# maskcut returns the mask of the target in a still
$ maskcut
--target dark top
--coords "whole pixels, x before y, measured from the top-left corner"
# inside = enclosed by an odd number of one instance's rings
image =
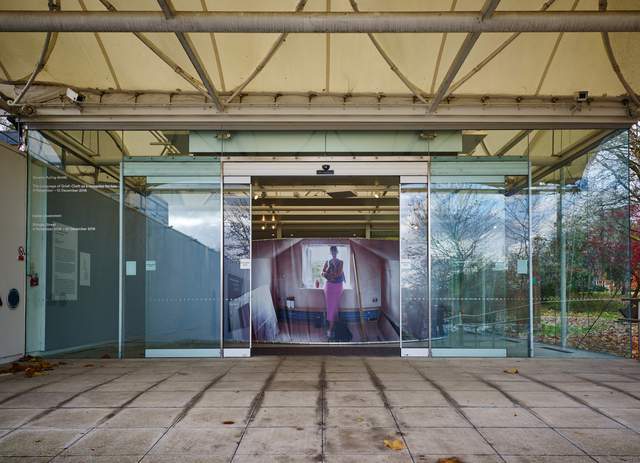
[[[345,283],[345,278],[343,270],[343,263],[340,259],[336,259],[332,259],[326,262],[323,268],[322,275],[328,282],[335,283]]]

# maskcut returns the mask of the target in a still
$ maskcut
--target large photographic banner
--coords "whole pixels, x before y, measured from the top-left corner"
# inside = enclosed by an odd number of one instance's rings
[[[252,320],[254,341],[273,343],[362,343],[393,342],[399,340],[400,304],[399,271],[399,242],[394,240],[342,239],[291,239],[253,241],[252,250]]]

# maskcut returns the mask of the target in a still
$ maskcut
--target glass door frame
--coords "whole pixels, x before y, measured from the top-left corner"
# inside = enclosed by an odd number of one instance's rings
[[[162,177],[198,177],[214,179],[219,183],[220,207],[223,201],[223,189],[219,156],[207,156],[191,157],[183,156],[173,157],[127,156],[122,159],[120,166],[118,244],[119,261],[118,268],[119,273],[118,306],[118,358],[124,358],[125,342],[125,228],[125,178],[130,177],[149,177],[153,176]],[[221,338],[210,348],[145,349],[145,358],[179,358],[222,357],[222,340]],[[221,278],[217,283],[220,303],[212,305],[212,310],[218,311],[220,325],[221,323],[222,287]],[[222,276],[222,249],[220,249],[219,271]],[[203,164],[207,164],[212,167],[211,172],[202,168]],[[219,231],[222,237],[222,226]],[[220,213],[222,219],[222,209]]]
[[[251,357],[253,330],[252,307],[252,237],[252,185],[251,176],[224,175],[224,171],[221,171],[221,196],[222,200],[221,209],[221,289],[222,293],[220,310],[221,316],[220,333],[222,356],[231,358],[238,357]],[[227,287],[225,257],[225,228],[226,224],[225,217],[226,210],[225,206],[226,190],[226,185],[241,186],[245,186],[248,188],[249,198],[248,210],[249,220],[249,241],[248,245],[249,255],[248,259],[249,263],[248,267],[243,268],[242,258],[240,265],[241,270],[248,270],[248,300],[249,310],[247,347],[225,347],[224,328],[228,319],[225,302],[227,298]]]

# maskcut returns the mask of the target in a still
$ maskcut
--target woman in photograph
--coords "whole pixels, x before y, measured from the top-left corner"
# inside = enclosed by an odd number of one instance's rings
[[[329,324],[326,338],[331,339],[333,333],[334,327],[339,315],[339,304],[343,289],[343,284],[345,281],[345,277],[343,269],[343,261],[337,258],[338,252],[337,245],[330,246],[331,259],[325,262],[322,273],[322,275],[326,280],[324,287],[324,291],[326,306],[326,317]]]

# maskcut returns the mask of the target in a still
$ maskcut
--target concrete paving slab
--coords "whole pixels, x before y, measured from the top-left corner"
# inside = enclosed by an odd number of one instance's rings
[[[143,408],[170,407],[184,407],[197,393],[193,391],[149,391],[143,393],[129,404],[127,405],[128,407]]]
[[[384,407],[328,407],[325,418],[326,427],[345,428],[391,428],[395,426],[395,422],[389,410]]]
[[[20,395],[0,404],[0,409],[7,408],[29,408],[34,409],[51,408],[56,406],[62,402],[68,399],[76,393],[72,392],[50,392],[46,393],[40,392],[26,392]]]
[[[260,409],[259,409],[249,427],[302,427],[309,428],[321,425],[322,416],[317,407],[266,407],[264,403]]]
[[[81,394],[65,404],[64,407],[75,408],[100,408],[104,407],[109,408],[115,408],[123,405],[139,393],[137,392],[124,392],[126,391],[114,392],[89,391]]]
[[[198,428],[202,429],[226,427],[237,427],[244,428],[247,423],[247,418],[250,412],[250,408],[246,407],[220,407],[216,408],[194,408],[188,411],[186,415],[176,424],[176,428]]]
[[[369,380],[364,381],[327,381],[327,389],[330,391],[376,391],[377,389],[374,384]]]
[[[622,426],[614,421],[586,407],[582,408],[565,408],[559,407],[557,408],[535,408],[531,410],[548,424],[555,428],[621,428]]]
[[[398,407],[414,406],[417,407],[425,407],[448,406],[449,403],[441,393],[437,391],[386,391],[385,393],[391,406]]]
[[[328,455],[367,455],[367,462],[370,455],[374,455],[394,453],[400,451],[393,451],[386,447],[384,443],[385,439],[389,440],[402,439],[402,437],[396,428],[391,427],[389,428],[327,428],[325,432],[325,453]]]
[[[493,390],[494,391],[446,391],[461,407],[513,407],[515,404],[499,391]]]
[[[381,398],[378,392],[374,391],[326,391],[325,398],[329,407],[383,407],[384,403]]]
[[[98,425],[98,427],[111,428],[121,428],[125,429],[130,428],[165,428],[170,426],[174,419],[178,416],[182,409],[178,408],[126,408],[118,410],[115,415]]]
[[[619,408],[640,408],[640,401],[620,392],[612,391],[590,391],[588,392],[574,392],[572,394],[585,402],[592,407],[601,408],[610,408],[614,407]]]
[[[471,422],[477,427],[525,428],[530,427],[548,427],[545,423],[525,409],[520,407],[508,408],[486,408],[476,407],[474,408],[463,408],[462,411]]]
[[[249,428],[243,438],[237,450],[237,455],[292,455],[296,454],[317,456],[322,454],[322,442],[321,431],[319,427],[315,426],[306,428],[299,427]]]
[[[458,427],[471,427],[471,424],[455,408],[449,407],[398,407],[393,409],[401,427],[445,427],[449,428]]]
[[[515,391],[508,394],[524,405],[531,408],[541,407],[583,407],[583,405],[567,396],[561,392],[549,392]]]
[[[584,455],[584,452],[564,438],[555,431],[548,428],[480,428],[479,431],[496,450],[501,455],[537,455],[554,456]]]
[[[200,400],[196,403],[195,407],[249,407],[258,394],[254,391],[237,391],[215,390],[209,390],[204,393]]]
[[[265,391],[262,406],[267,407],[287,407],[291,406],[296,407],[316,407],[319,396],[319,391]]]
[[[166,430],[159,428],[145,428],[115,429],[99,428],[93,430],[84,436],[77,442],[65,451],[63,455],[79,455],[87,457],[97,455],[111,456],[130,455],[142,455],[147,452]]]
[[[586,451],[589,455],[602,455],[633,456],[640,460],[640,443],[635,432],[622,429],[560,429],[559,432],[563,435]]]
[[[611,418],[636,431],[640,433],[640,409],[631,409],[609,408],[604,408],[599,411],[601,411]]]
[[[0,439],[0,458],[11,456],[19,457],[46,456],[52,457],[58,454],[80,437],[83,435],[76,430],[47,429],[45,430],[27,429],[18,429]]]
[[[23,427],[28,428],[42,428],[87,430],[93,427],[114,410],[106,408],[95,408],[65,409],[63,408],[54,410],[40,418],[30,422]]]
[[[0,429],[17,428],[32,418],[47,410],[45,409],[4,409],[0,411]]]
[[[408,428],[405,432],[405,437],[411,451],[420,454],[431,455],[435,454],[454,455],[464,456],[465,455],[495,455],[496,453],[487,443],[480,433],[474,429],[470,428]]]
[[[170,455],[175,455],[179,456],[188,455],[207,455],[231,458],[236,448],[242,434],[242,430],[238,428],[213,428],[203,429],[181,428],[175,428],[169,430],[157,443],[151,450],[149,454]]]

